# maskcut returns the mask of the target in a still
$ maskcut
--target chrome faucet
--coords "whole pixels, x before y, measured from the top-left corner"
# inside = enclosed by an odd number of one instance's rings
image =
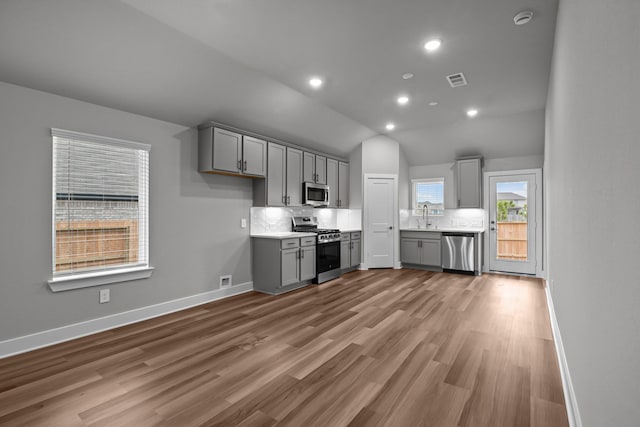
[[[429,214],[428,209],[429,211],[428,205],[429,204],[425,202],[423,206],[423,220],[425,224],[425,228],[427,228],[431,225],[429,222]]]

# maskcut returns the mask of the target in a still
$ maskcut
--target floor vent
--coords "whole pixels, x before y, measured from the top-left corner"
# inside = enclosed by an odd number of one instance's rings
[[[458,73],[446,76],[447,80],[452,88],[463,86],[467,85],[467,81],[463,73]]]

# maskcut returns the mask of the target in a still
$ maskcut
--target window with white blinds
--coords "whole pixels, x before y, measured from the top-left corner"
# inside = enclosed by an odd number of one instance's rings
[[[444,178],[435,178],[433,179],[429,179],[413,180],[413,207],[419,215],[423,213],[420,211],[428,207],[428,213],[435,216],[444,215]]]
[[[53,151],[53,277],[57,277],[90,273],[115,271],[125,268],[148,267],[148,231],[149,145],[116,139],[56,129],[52,129]]]

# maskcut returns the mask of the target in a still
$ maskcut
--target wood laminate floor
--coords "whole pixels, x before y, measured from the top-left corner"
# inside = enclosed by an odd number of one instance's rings
[[[559,371],[556,359],[542,281],[536,279],[489,275],[478,277],[404,269],[357,271],[327,283],[276,297],[250,293],[20,355],[0,360],[0,425],[15,426],[184,426],[207,425],[236,426],[460,426],[471,427],[523,426],[568,427]]]

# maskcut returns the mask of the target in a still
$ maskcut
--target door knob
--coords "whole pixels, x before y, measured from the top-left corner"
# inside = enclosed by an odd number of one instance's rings
[[[394,228],[391,226],[388,227],[390,231],[391,230]]]

